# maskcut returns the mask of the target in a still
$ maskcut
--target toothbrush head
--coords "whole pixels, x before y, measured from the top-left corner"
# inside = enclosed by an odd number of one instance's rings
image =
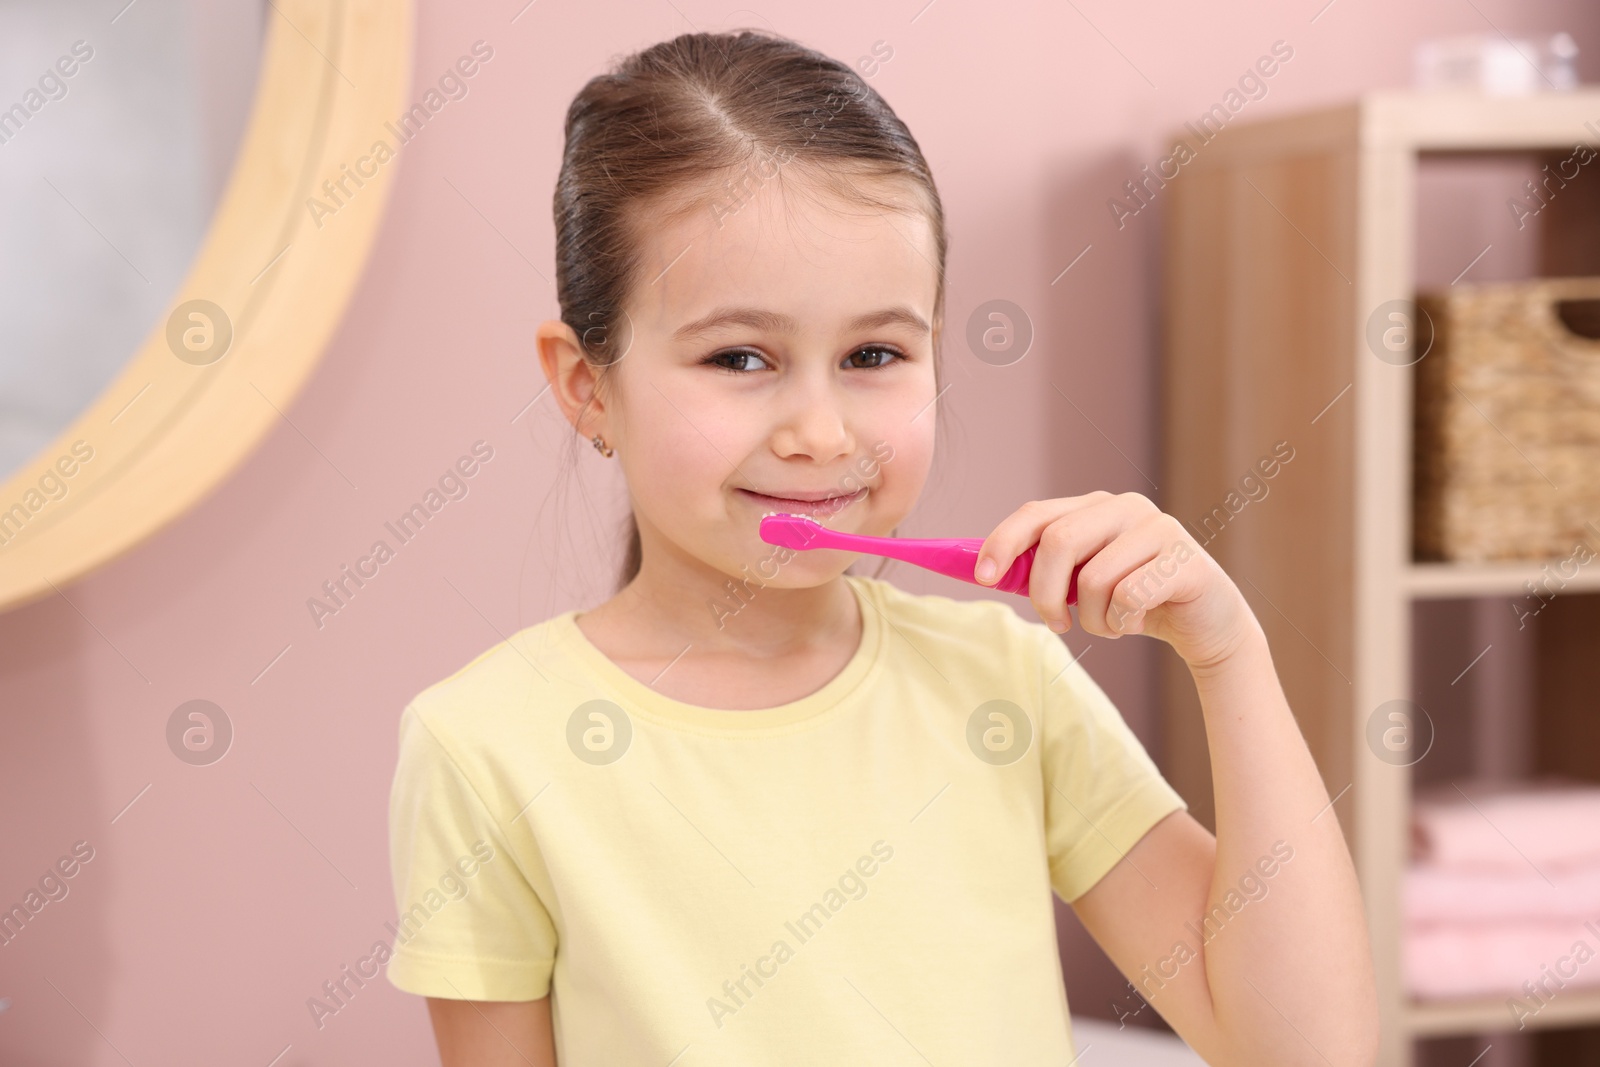
[[[793,549],[803,549],[810,548],[818,533],[827,529],[811,516],[769,512],[760,520],[759,535],[765,543]]]

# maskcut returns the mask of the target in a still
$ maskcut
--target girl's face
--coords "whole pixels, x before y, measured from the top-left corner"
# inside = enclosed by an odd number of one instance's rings
[[[926,481],[937,424],[933,361],[936,254],[932,226],[904,186],[874,179],[875,192],[900,195],[905,211],[884,212],[842,198],[785,172],[733,204],[724,199],[650,231],[643,242],[640,278],[628,306],[626,354],[612,369],[598,428],[623,464],[641,537],[645,569],[657,553],[739,578],[743,567],[769,586],[801,589],[835,578],[859,556],[837,550],[781,551],[759,539],[758,522],[767,511],[810,512],[831,529],[885,536],[909,513]]]

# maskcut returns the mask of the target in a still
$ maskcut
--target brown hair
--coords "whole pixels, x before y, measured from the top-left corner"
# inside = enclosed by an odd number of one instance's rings
[[[576,95],[567,111],[563,159],[554,194],[557,288],[561,319],[578,334],[585,361],[599,370],[602,385],[632,339],[622,328],[623,308],[641,269],[638,251],[642,226],[706,209],[719,221],[760,183],[790,165],[839,193],[882,210],[903,210],[851,181],[858,177],[901,177],[920,190],[935,239],[937,282],[934,323],[943,316],[947,238],[942,207],[930,170],[915,139],[881,96],[847,65],[780,35],[743,29],[734,33],[687,33],[623,58],[610,72],[591,79]],[[630,514],[627,550],[617,590],[636,577],[642,560],[637,520]],[[936,344],[934,366],[937,396],[940,371]]]

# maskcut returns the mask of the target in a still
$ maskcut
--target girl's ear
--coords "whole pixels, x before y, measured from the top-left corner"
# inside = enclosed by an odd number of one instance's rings
[[[604,403],[596,388],[597,377],[594,368],[584,359],[578,337],[572,328],[560,320],[545,320],[536,330],[536,342],[540,363],[555,398],[568,422],[585,438],[597,433],[606,436]],[[587,426],[579,426],[580,416]]]

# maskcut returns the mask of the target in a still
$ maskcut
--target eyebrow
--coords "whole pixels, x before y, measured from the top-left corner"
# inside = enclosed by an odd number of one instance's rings
[[[744,307],[722,307],[677,329],[673,335],[674,340],[682,340],[698,336],[727,326],[740,326],[766,332],[791,334],[798,331],[798,323],[790,316],[764,309]],[[902,304],[862,314],[846,324],[847,332],[873,329],[891,325],[901,325],[920,333],[930,333],[929,325],[922,317]]]

